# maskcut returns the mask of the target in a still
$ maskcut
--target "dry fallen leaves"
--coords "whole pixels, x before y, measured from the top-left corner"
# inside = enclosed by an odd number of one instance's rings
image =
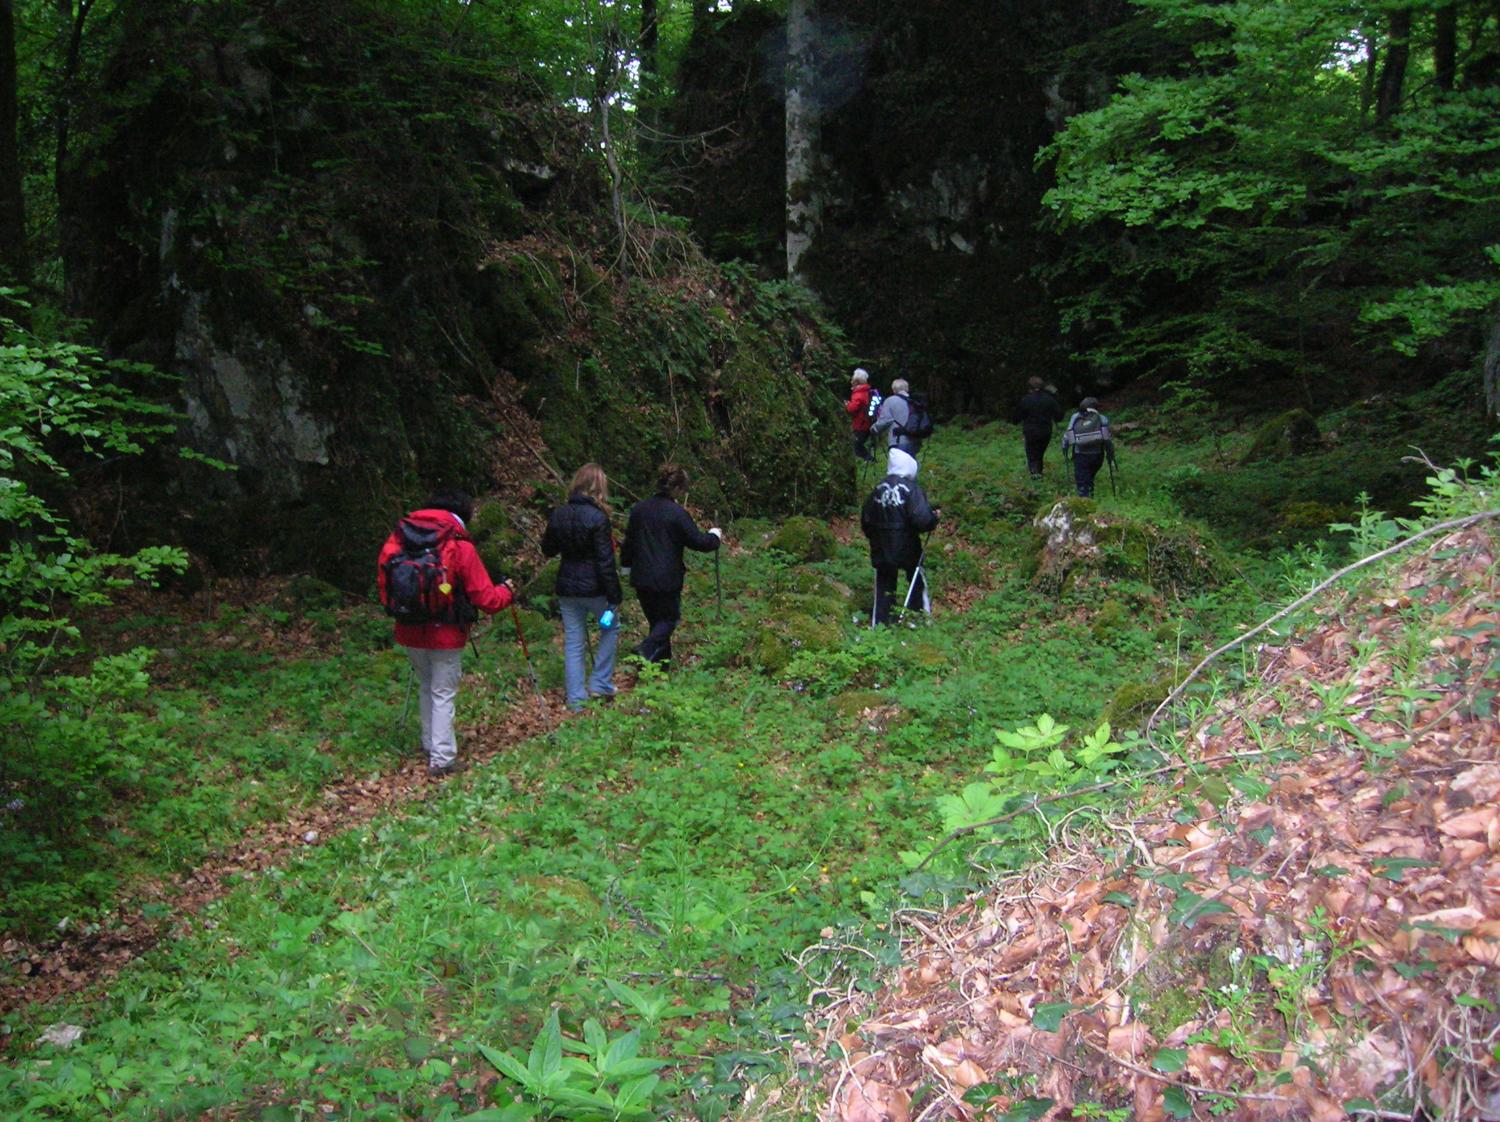
[[[1263,648],[1260,697],[1230,701],[1192,739],[1205,761],[1263,747],[1246,724],[1275,715],[1283,727],[1316,729],[1297,759],[1266,768],[1268,795],[1233,801],[1207,819],[1176,821],[1161,811],[1130,826],[1129,849],[1139,863],[1122,872],[1105,852],[1127,849],[1106,831],[1084,838],[1063,834],[1051,861],[1002,882],[941,917],[908,925],[905,963],[876,995],[852,994],[811,1020],[816,1034],[854,1051],[887,1046],[877,1084],[855,1107],[844,1090],[824,1111],[824,1122],[873,1122],[896,1118],[889,1101],[903,1091],[924,1122],[978,1117],[962,1092],[986,1077],[1056,1100],[1048,1117],[1063,1118],[1085,1100],[1130,1108],[1137,1119],[1165,1119],[1168,1091],[1197,1100],[1218,1091],[1215,1115],[1240,1119],[1343,1119],[1347,1102],[1421,1090],[1438,1118],[1500,1118],[1500,1070],[1491,1047],[1500,1035],[1500,860],[1500,722],[1496,722],[1493,677],[1500,592],[1488,533],[1471,529],[1450,536],[1390,574],[1384,592],[1325,605],[1320,623],[1287,649]],[[1175,896],[1150,875],[1159,869],[1185,878],[1190,890],[1226,909],[1191,926],[1168,921]],[[1263,969],[1236,976],[1227,964],[1259,955],[1303,971],[1303,988],[1283,1012]],[[1420,613],[1435,636],[1416,675],[1390,652],[1407,649]],[[1239,976],[1259,993],[1253,1016],[1235,1019],[1220,988]],[[1352,686],[1342,718],[1360,731],[1362,742],[1328,719],[1330,686]],[[1071,1009],[1049,1032],[1035,1024],[1040,1005]],[[1401,700],[1421,697],[1421,708],[1403,719]],[[823,1085],[831,1092],[844,1074],[830,1065]],[[1167,1024],[1160,1010],[1167,992],[1178,1010]],[[1102,901],[1107,892],[1132,899],[1132,908]]]

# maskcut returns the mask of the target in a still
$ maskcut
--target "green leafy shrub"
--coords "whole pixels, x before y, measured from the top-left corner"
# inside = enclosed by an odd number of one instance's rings
[[[794,516],[783,523],[769,541],[771,547],[781,551],[804,563],[811,563],[827,560],[833,556],[837,549],[837,541],[825,522],[803,516]]]
[[[173,428],[168,412],[122,386],[151,377],[151,371],[134,364],[108,363],[91,347],[39,340],[6,318],[0,321],[0,541],[0,605],[0,725],[14,750],[0,755],[0,923],[39,926],[53,907],[70,907],[89,896],[87,875],[59,896],[62,868],[88,869],[109,807],[119,798],[138,796],[143,757],[155,751],[158,735],[136,709],[147,688],[148,649],[92,659],[67,612],[108,604],[111,592],[169,569],[181,572],[188,561],[181,550],[154,546],[130,555],[97,551],[43,495],[68,494],[71,461],[135,454]],[[86,669],[66,676],[52,673],[62,658],[77,659]]]

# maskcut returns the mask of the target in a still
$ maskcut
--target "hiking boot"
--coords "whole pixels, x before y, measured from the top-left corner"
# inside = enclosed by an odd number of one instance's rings
[[[451,763],[440,766],[429,766],[427,774],[430,779],[440,779],[465,771],[467,766],[464,762],[456,760]]]

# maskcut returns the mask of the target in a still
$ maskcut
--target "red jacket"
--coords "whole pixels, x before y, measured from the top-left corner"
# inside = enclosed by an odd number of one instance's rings
[[[456,593],[461,591],[473,607],[486,613],[493,614],[507,607],[513,599],[509,588],[492,582],[463,525],[456,515],[442,509],[425,509],[411,512],[409,519],[427,526],[452,528],[442,547],[442,559]],[[395,639],[400,645],[421,649],[461,649],[467,641],[468,625],[453,623],[404,624],[395,624]],[[377,569],[377,582],[382,602],[385,598],[385,562],[399,552],[402,546],[393,532],[380,552]]]
[[[852,427],[854,432],[866,432],[870,430],[873,420],[869,415],[868,409],[871,393],[871,388],[867,382],[853,387],[850,400],[845,405],[846,412],[852,416]]]

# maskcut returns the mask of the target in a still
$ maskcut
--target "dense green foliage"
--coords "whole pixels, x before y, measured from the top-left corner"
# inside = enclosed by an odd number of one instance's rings
[[[1075,115],[1042,155],[1056,165],[1057,184],[1046,200],[1068,241],[1056,274],[1075,287],[1063,324],[1099,367],[1190,380],[1221,395],[1252,392],[1272,381],[1297,387],[1301,405],[1324,406],[1385,373],[1477,371],[1482,338],[1500,291],[1500,30],[1491,4],[1357,4],[1320,0],[1272,4],[1141,0],[1138,33],[1154,36],[1154,54],[1103,107]]]
[[[419,808],[325,840],[292,868],[246,880],[187,935],[158,950],[107,998],[20,1014],[10,1040],[27,1043],[59,1017],[86,1026],[85,1040],[46,1069],[21,1052],[0,1073],[0,1102],[81,1118],[105,1104],[113,1117],[140,1118],[253,1101],[276,1117],[295,1116],[301,1103],[331,1103],[334,1115],[452,1117],[473,1106],[488,1062],[477,1046],[524,1055],[553,1003],[569,1036],[592,1016],[616,1035],[638,1027],[644,1052],[671,1062],[654,1097],[717,1118],[747,1077],[768,1068],[773,1034],[799,1023],[806,984],[784,959],[831,925],[848,939],[905,893],[924,894],[968,875],[950,864],[903,883],[898,850],[922,851],[941,820],[925,809],[971,780],[992,757],[996,729],[1015,729],[1043,711],[1092,732],[1114,683],[1146,667],[1174,667],[1263,594],[1243,581],[1181,601],[1142,572],[1079,580],[1058,600],[1032,586],[1021,563],[1033,550],[1029,513],[1064,488],[1056,476],[1040,490],[993,465],[1015,452],[1008,429],[952,430],[932,447],[924,472],[949,514],[930,563],[940,600],[966,591],[973,605],[917,629],[863,630],[868,572],[863,543],[840,545],[829,559],[799,563],[771,543],[773,525],[736,522],[741,547],[724,558],[725,619],[714,618],[712,569],[698,563],[690,575],[682,647],[691,664],[668,678],[650,676],[612,707],[506,752],[468,783],[452,783]],[[284,600],[187,620],[133,618],[90,632],[100,650],[125,644],[144,627],[165,652],[123,712],[154,741],[138,786],[112,794],[113,858],[96,850],[89,877],[72,870],[7,884],[8,921],[48,927],[64,914],[109,928],[109,912],[89,912],[132,877],[175,870],[307,798],[332,777],[388,769],[414,730],[400,721],[404,659],[382,642],[387,626],[369,610],[326,604],[310,590],[289,591]],[[483,634],[461,704],[471,738],[527,695],[522,658],[504,627]],[[818,645],[791,640],[772,673],[757,658],[763,627],[799,615],[834,630]],[[989,842],[992,860],[1020,860],[1045,835],[1034,821]],[[537,620],[526,625],[544,686],[561,672],[552,629]],[[1169,500],[1158,491],[1120,500],[1134,517],[1169,517]],[[190,919],[153,905],[163,929]],[[877,937],[872,968],[895,952]]]
[[[77,614],[100,609],[121,589],[187,563],[180,551],[154,546],[129,554],[98,549],[72,525],[56,504],[72,490],[71,466],[82,460],[134,456],[171,429],[169,416],[120,383],[150,378],[149,369],[106,361],[92,347],[41,339],[0,317],[0,564],[0,728],[4,728],[5,750],[0,756],[0,888],[8,921],[61,911],[79,895],[87,898],[100,886],[87,883],[102,840],[104,818],[118,800],[137,791],[166,737],[159,723],[145,719],[136,707],[149,686],[145,669],[151,652],[138,647],[109,654],[82,642]]]

